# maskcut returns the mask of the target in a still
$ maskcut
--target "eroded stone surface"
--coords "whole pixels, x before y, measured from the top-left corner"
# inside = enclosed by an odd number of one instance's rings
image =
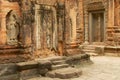
[[[119,77],[120,73],[119,74],[120,70],[120,58],[118,57],[109,57],[103,56],[100,56],[96,57],[91,57],[91,60],[95,63],[91,65],[85,64],[87,65],[82,65],[78,66],[78,70],[80,68],[82,70],[82,74],[81,76],[77,78],[65,79],[52,78],[44,77],[38,77],[30,79],[31,80],[120,80],[120,75]]]
[[[56,70],[49,72],[46,74],[48,77],[57,78],[66,79],[70,78],[79,77],[82,73],[82,71],[74,68],[69,68],[71,67],[67,68],[64,68]]]

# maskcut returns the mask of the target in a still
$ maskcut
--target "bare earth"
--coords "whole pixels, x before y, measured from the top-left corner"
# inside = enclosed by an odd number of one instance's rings
[[[82,69],[83,73],[82,74],[79,78],[66,79],[62,79],[52,78],[54,79],[50,78],[47,78],[41,77],[30,79],[28,80],[120,80],[120,57],[111,57],[103,56],[100,56],[96,57],[91,57],[91,60],[95,63],[91,65],[82,65],[78,67],[77,65],[77,67],[81,69]]]

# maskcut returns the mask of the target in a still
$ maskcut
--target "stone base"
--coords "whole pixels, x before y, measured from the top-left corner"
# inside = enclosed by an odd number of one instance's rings
[[[78,66],[81,62],[86,61],[90,61],[90,55],[86,54],[80,54],[76,55],[67,57],[66,62],[67,63],[71,65],[77,65],[78,63]]]
[[[115,46],[107,46],[104,48],[104,52],[106,52],[103,54],[107,55],[111,56],[109,55],[114,56],[120,56],[120,47],[117,46],[113,47]]]
[[[17,72],[17,68],[15,64],[0,64],[0,80],[19,80],[19,74]]]
[[[24,80],[35,77],[40,76],[40,75],[45,76],[47,73],[47,76],[61,78],[65,79],[68,78],[79,77],[80,73],[81,75],[81,70],[78,70],[74,68],[70,68],[70,65],[68,65],[74,63],[76,65],[78,63],[79,63],[84,60],[85,61],[89,60],[90,59],[89,55],[85,54],[78,54],[80,55],[69,56],[67,57],[63,56],[65,57],[61,56],[56,56],[49,58],[51,57],[44,59],[46,58],[42,59],[39,59],[31,61],[23,62],[16,63],[12,64],[0,64],[0,80],[17,80],[21,79]],[[52,70],[54,71],[51,71]]]
[[[70,56],[78,54],[79,54],[83,53],[81,51],[81,49],[67,49],[65,55],[66,56]]]
[[[20,71],[19,73],[20,77],[19,78],[23,80],[30,79],[28,78],[38,77],[39,75],[38,69],[28,69],[26,70]]]
[[[62,68],[64,69],[60,69],[49,72],[46,74],[47,77],[56,78],[66,79],[78,77],[82,74],[82,71],[74,68]]]
[[[26,47],[22,48],[24,47],[12,46],[0,46],[0,55],[1,59],[0,57],[0,63],[14,63],[26,61],[31,59],[31,47]]]
[[[100,55],[104,55],[104,46],[96,46],[95,49],[95,53],[99,54]]]
[[[9,75],[0,77],[0,80],[19,80],[19,75],[17,74],[11,74],[13,75]]]

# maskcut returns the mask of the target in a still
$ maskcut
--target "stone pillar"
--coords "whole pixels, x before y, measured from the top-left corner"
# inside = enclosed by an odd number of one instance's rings
[[[56,10],[53,6],[52,8],[54,21],[53,27],[54,25],[53,29],[54,27],[53,36],[53,42],[52,47],[56,50],[57,50],[58,40],[58,36],[57,32],[58,34],[57,29],[58,29],[57,24],[57,17],[56,13],[57,15]]]
[[[41,22],[40,18],[41,20],[40,15],[40,5],[37,5],[36,3],[35,8],[35,20],[36,24],[35,22],[36,26],[35,25],[36,29],[36,49],[40,49],[41,47],[40,37],[41,33],[40,35],[41,27]]]
[[[71,21],[72,25],[72,41],[74,42],[76,39],[76,19],[77,13],[76,8],[78,7],[72,7],[74,8],[70,9],[70,16],[72,23]]]
[[[114,25],[114,0],[109,0],[109,8],[108,6],[109,10],[109,14],[108,21],[108,25],[109,27],[113,27]]]
[[[92,29],[92,13],[89,13],[89,22],[90,20],[89,25],[89,37],[90,35],[89,43],[91,43],[93,41],[92,36],[92,31],[91,33]]]
[[[101,18],[99,13],[98,15],[98,28],[96,29],[100,30],[98,32],[98,36],[97,34],[98,38],[98,42],[101,42],[100,38],[101,40],[101,29],[100,31],[101,27]]]
[[[5,9],[1,9],[4,8],[3,5],[4,7],[3,3],[5,2],[1,1],[0,2],[0,20],[1,18],[0,22],[1,20],[0,27],[0,37],[1,41],[0,39],[0,45],[4,45],[6,42],[6,20],[5,15],[6,17],[6,13]]]
[[[120,22],[119,17],[120,17],[119,12],[120,5],[119,0],[115,0],[114,3],[114,18],[115,26],[118,26],[119,24],[119,20]]]
[[[58,40],[58,51],[60,56],[62,56],[64,52],[64,49],[65,45],[64,47],[65,43],[64,45],[65,41],[65,31],[64,33],[65,29],[65,21],[64,23],[65,20],[64,19],[65,15],[64,10],[65,6],[64,3],[58,3],[57,10],[58,26],[58,37],[59,35]]]
[[[32,45],[33,47],[32,42],[32,29],[33,31],[32,27],[33,29],[34,19],[34,13],[33,15],[34,12],[33,7],[35,6],[33,6],[31,1],[29,0],[30,1],[26,0],[22,0],[21,5],[22,19],[22,30],[21,28],[22,35],[21,33],[22,38],[21,43],[22,41],[23,46],[31,46]]]
[[[6,44],[7,37],[6,34],[6,19],[4,15],[2,15],[1,20],[0,35],[0,40],[1,38],[0,43],[2,45]]]
[[[79,16],[80,20],[79,18],[80,21],[78,21],[79,23],[79,28],[81,28],[82,34],[81,32],[81,36],[79,36],[80,38],[80,42],[83,42],[84,40],[84,17],[83,4],[83,0],[79,0],[79,8],[80,18]]]
[[[84,14],[86,14],[84,16],[85,20],[84,21],[85,33],[85,40],[84,44],[88,44],[89,37],[88,39],[89,35],[88,34],[88,13],[86,9]]]

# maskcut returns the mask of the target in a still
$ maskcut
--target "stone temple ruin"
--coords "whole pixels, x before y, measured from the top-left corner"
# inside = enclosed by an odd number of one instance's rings
[[[82,61],[86,60],[86,61],[90,60],[90,56],[85,53],[95,53],[99,55],[111,55],[120,56],[120,19],[119,21],[120,15],[120,0],[0,0],[0,80],[19,80],[22,76],[23,80],[31,76],[43,75],[47,74],[47,76],[54,77],[56,76],[48,71],[51,70],[51,65],[54,64],[59,64],[62,60],[67,64],[62,64],[62,67],[68,66],[68,64],[71,65],[77,64]],[[62,78],[65,78],[64,75],[61,77],[61,73],[58,77]],[[78,71],[78,77],[80,73],[81,75],[81,71]],[[54,66],[53,69],[56,69],[56,66]],[[46,61],[43,59],[47,59],[47,61]],[[58,66],[57,68],[61,66],[56,65]],[[76,75],[72,73],[72,74],[76,76]],[[66,77],[69,78],[69,76]]]

